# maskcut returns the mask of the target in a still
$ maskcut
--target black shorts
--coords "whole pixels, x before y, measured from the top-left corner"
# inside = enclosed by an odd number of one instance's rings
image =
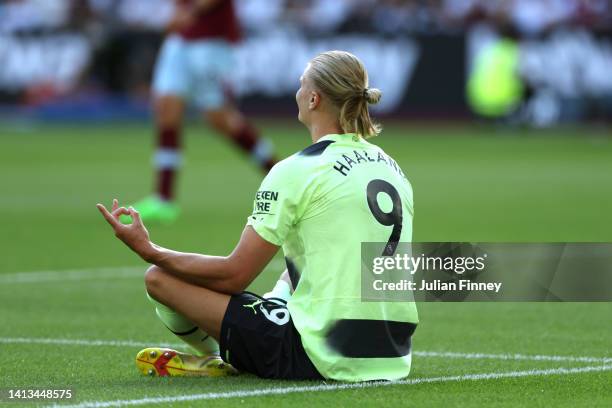
[[[239,370],[251,373],[263,378],[302,380],[319,380],[323,379],[310,360],[302,346],[300,334],[293,324],[284,300],[273,298],[265,299],[260,296],[247,292],[231,297],[222,323],[220,339],[221,358]]]

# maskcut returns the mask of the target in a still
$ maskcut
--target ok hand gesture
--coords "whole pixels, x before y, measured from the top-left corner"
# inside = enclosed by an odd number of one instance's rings
[[[126,208],[124,207],[119,207],[118,200],[114,199],[110,213],[103,204],[97,204],[96,206],[103,216],[113,229],[116,236],[143,259],[148,262],[155,247],[150,241],[148,231],[142,222],[140,215],[133,207]],[[118,218],[122,215],[129,215],[132,219],[132,224],[122,224]]]

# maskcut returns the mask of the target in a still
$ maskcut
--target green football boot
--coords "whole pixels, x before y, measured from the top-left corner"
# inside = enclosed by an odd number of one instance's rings
[[[172,202],[165,201],[156,196],[150,196],[132,205],[140,214],[143,223],[156,224],[172,224],[178,217],[180,213],[180,210],[178,206]],[[130,224],[132,221],[130,216],[126,215],[120,215],[120,221],[124,224]]]

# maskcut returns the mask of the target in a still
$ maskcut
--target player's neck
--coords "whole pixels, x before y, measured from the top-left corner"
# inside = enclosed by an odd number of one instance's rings
[[[321,138],[327,135],[332,134],[340,134],[344,133],[344,132],[337,123],[321,123],[319,124],[312,124],[309,129],[311,137],[313,143],[315,143]]]

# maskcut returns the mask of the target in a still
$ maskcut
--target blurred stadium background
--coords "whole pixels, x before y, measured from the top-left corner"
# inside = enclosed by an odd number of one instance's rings
[[[235,0],[243,29],[243,41],[237,45],[237,67],[231,86],[240,106],[285,157],[308,144],[307,132],[297,123],[294,96],[304,65],[315,54],[326,49],[347,49],[363,59],[370,73],[371,85],[383,90],[383,98],[375,113],[386,129],[376,141],[400,163],[415,189],[415,241],[612,242],[612,2],[604,0]],[[131,362],[138,347],[111,341],[175,342],[158,322],[144,296],[141,278],[144,265],[115,240],[93,205],[117,197],[129,203],[150,192],[154,142],[149,85],[155,58],[173,7],[171,0],[0,0],[0,322],[0,352],[4,362],[0,388],[67,384],[78,388],[82,400],[107,400],[288,385],[240,378],[224,382],[169,382],[163,392],[138,378]],[[610,356],[610,304],[429,304],[419,306],[422,321],[414,341],[416,351],[588,355],[591,360]],[[174,226],[149,226],[154,242],[185,251],[224,253],[232,249],[248,215],[261,175],[249,162],[193,115],[187,126],[186,166],[180,178],[179,198],[184,213]],[[609,406],[611,376],[610,371],[573,376],[499,380],[494,388],[474,381],[473,386],[429,384],[408,391],[425,406],[447,403],[559,406]],[[414,355],[414,378],[551,367],[574,359],[522,360],[454,356],[452,362],[427,354]],[[406,404],[404,388],[380,391],[310,394],[292,404]],[[282,264],[276,261],[251,287],[261,293],[272,285]],[[257,400],[262,404],[278,403],[270,398]],[[105,353],[90,353],[98,344]],[[109,346],[115,358],[109,365]]]
[[[606,0],[380,0],[237,0],[236,5],[245,37],[237,50],[238,69],[232,81],[233,91],[248,112],[268,115],[293,114],[294,108],[288,99],[295,93],[296,81],[306,61],[319,51],[334,48],[350,49],[366,62],[374,84],[386,92],[379,112],[410,118],[469,118],[474,112],[490,119],[504,117],[511,121],[542,127],[559,123],[592,120],[609,120],[612,116],[612,4]],[[156,54],[173,9],[172,0],[2,0],[0,4],[0,99],[5,116],[17,112],[47,119],[110,119],[142,118],[147,113],[150,78]]]

